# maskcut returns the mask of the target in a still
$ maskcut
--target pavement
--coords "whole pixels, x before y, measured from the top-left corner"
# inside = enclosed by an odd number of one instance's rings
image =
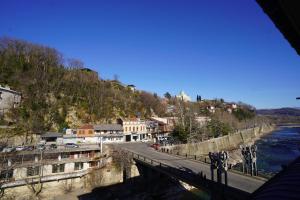
[[[179,169],[184,169],[191,170],[195,173],[200,173],[201,171],[204,176],[205,174],[208,179],[212,179],[211,178],[210,166],[207,164],[183,158],[177,156],[171,155],[165,153],[159,152],[150,147],[150,145],[146,143],[123,143],[121,144],[115,144],[115,145],[146,157],[160,162],[172,167]],[[266,182],[266,180],[260,179],[253,177],[248,176],[228,171],[228,185],[232,187],[237,188],[248,193],[252,193]],[[216,181],[216,174],[215,179]]]

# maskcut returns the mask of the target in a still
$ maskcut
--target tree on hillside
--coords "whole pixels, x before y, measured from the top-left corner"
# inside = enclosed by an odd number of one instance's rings
[[[172,98],[171,94],[168,92],[167,91],[164,95],[165,98],[169,100]]]

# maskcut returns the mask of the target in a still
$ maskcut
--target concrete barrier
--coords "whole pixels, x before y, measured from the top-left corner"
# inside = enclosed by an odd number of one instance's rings
[[[168,148],[168,151],[177,152],[181,155],[186,155],[184,154],[193,155],[204,155],[209,153],[210,152],[215,152],[225,150],[231,150],[239,148],[239,145],[253,142],[257,139],[265,134],[270,132],[274,130],[275,126],[271,125],[261,125],[263,126],[251,128],[240,131],[226,136],[215,138],[205,141],[197,143],[175,145],[168,147],[163,147],[166,149]]]

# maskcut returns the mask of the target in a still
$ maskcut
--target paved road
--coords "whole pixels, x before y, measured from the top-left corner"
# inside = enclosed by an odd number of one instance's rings
[[[206,177],[210,179],[210,166],[206,164],[195,161],[190,160],[163,153],[156,151],[148,145],[144,143],[125,143],[117,145],[121,147],[125,148],[135,153],[142,155],[151,159],[156,160],[172,167],[179,168],[185,168],[191,170],[196,173],[202,172]],[[231,172],[228,172],[228,185],[232,187],[237,188],[246,192],[251,193],[261,186],[265,181],[247,176],[243,176],[243,175]],[[216,180],[216,175],[215,178]]]

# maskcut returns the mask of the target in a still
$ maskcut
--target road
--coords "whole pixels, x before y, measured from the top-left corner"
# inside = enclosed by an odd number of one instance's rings
[[[156,151],[147,144],[143,143],[124,143],[120,144],[117,144],[117,146],[127,149],[133,152],[168,165],[168,166],[180,169],[185,168],[191,170],[195,173],[199,173],[202,172],[207,178],[211,179],[210,170],[210,166],[206,164],[199,162],[182,158],[164,153]],[[228,185],[232,187],[237,188],[246,192],[251,193],[253,192],[266,182],[261,179],[255,178],[248,176],[244,176],[238,173],[228,172]],[[215,178],[216,180],[216,175]]]

